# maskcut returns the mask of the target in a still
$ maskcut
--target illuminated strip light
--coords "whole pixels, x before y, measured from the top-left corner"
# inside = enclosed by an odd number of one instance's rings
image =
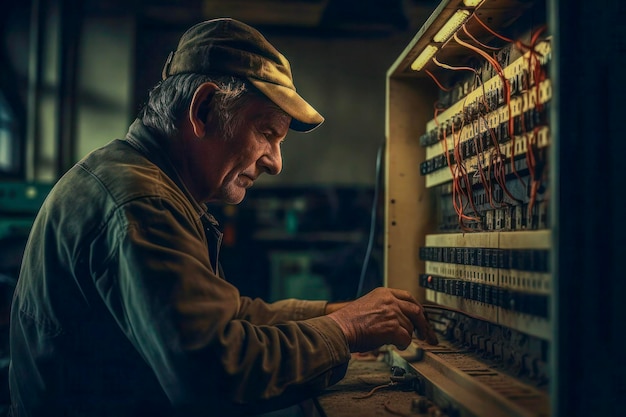
[[[417,71],[421,70],[431,59],[435,54],[439,48],[433,45],[428,45],[418,56],[411,65],[411,69]]]
[[[441,43],[446,42],[460,27],[467,20],[471,14],[469,10],[457,10],[444,25],[436,34],[433,38],[433,42]]]

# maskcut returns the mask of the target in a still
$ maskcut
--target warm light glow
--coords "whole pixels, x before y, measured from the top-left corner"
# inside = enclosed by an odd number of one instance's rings
[[[434,37],[433,41],[438,43],[442,43],[448,40],[459,28],[468,18],[470,16],[470,12],[467,10],[457,10],[451,17],[437,33]]]
[[[475,7],[479,5],[484,0],[463,0],[463,4],[467,7]]]
[[[438,49],[437,47],[432,45],[428,45],[420,54],[414,61],[411,65],[411,69],[417,71],[421,70],[425,65],[434,56]]]

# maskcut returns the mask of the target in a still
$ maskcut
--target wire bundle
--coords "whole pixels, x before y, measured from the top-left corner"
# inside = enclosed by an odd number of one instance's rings
[[[489,143],[483,143],[476,131],[472,140],[476,153],[476,177],[484,188],[490,206],[494,208],[505,207],[509,205],[504,199],[495,202],[492,179],[512,202],[521,204],[522,200],[514,196],[509,190],[506,181],[508,160],[510,164],[510,172],[514,174],[528,192],[528,207],[527,218],[531,221],[531,216],[542,182],[542,177],[546,163],[545,150],[538,146],[539,127],[535,126],[528,131],[523,110],[520,117],[520,135],[526,146],[524,156],[529,171],[530,185],[528,186],[518,172],[515,163],[517,138],[512,108],[512,88],[510,80],[506,78],[504,69],[494,54],[502,48],[490,46],[480,42],[467,28],[467,23],[460,28],[469,40],[461,40],[458,33],[454,33],[452,39],[458,44],[478,54],[490,66],[501,81],[501,96],[507,109],[506,134],[511,141],[509,155],[504,154],[494,127],[490,126],[485,116],[492,111],[485,91],[485,87],[477,70],[469,66],[455,66],[443,63],[433,57],[432,62],[439,67],[453,71],[472,71],[477,81],[478,88],[482,88],[482,94],[479,99],[481,106],[477,106],[478,124],[488,132]],[[470,176],[461,149],[461,132],[466,121],[468,112],[464,101],[459,120],[452,120],[450,137],[437,118],[441,109],[436,103],[434,120],[437,128],[442,133],[439,138],[452,176],[452,201],[461,231],[469,231],[478,229],[469,226],[467,222],[473,222],[481,228],[481,214],[475,204],[472,192],[473,180]],[[526,107],[540,115],[544,107],[539,98],[540,85],[546,78],[545,71],[540,62],[541,55],[536,48],[542,34],[547,27],[543,26],[532,33],[529,44],[511,39],[492,30],[474,14],[472,18],[491,34],[515,47],[526,54],[527,70],[522,79],[521,91],[529,91],[534,87],[536,99]],[[431,71],[425,69],[426,73],[435,83],[441,91],[450,92],[452,88],[444,86]],[[448,151],[448,141],[451,139],[453,149]],[[487,155],[485,148],[494,148]],[[473,214],[467,214],[470,207]]]

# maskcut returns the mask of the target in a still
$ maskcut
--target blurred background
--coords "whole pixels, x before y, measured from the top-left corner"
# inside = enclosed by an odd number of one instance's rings
[[[282,175],[262,178],[241,205],[211,207],[225,232],[222,262],[228,279],[238,285],[244,295],[271,300],[288,297],[339,300],[354,298],[359,287],[364,291],[382,283],[381,219],[380,188],[382,166],[379,158],[384,140],[386,72],[439,2],[428,0],[150,0],[35,0],[4,2],[0,16],[0,222],[0,369],[5,372],[8,365],[8,311],[30,225],[49,189],[60,176],[84,155],[116,138],[122,138],[144,102],[149,89],[159,81],[163,63],[182,33],[191,25],[210,18],[234,17],[258,28],[291,62],[297,90],[326,117],[326,122],[311,134],[290,133],[283,148],[284,166]],[[7,404],[5,378],[0,376],[0,404]]]

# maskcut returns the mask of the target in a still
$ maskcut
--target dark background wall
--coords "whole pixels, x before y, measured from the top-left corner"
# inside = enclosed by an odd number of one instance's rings
[[[291,61],[297,88],[326,118],[325,125],[308,135],[291,133],[284,149],[284,174],[261,182],[270,185],[302,185],[313,184],[372,185],[375,177],[374,167],[377,149],[384,140],[385,80],[387,70],[434,8],[435,3],[424,1],[313,1],[252,1],[220,2],[211,0],[178,2],[163,0],[141,1],[118,1],[34,0],[6,6],[0,42],[4,64],[2,74],[6,90],[11,92],[11,106],[23,115],[24,147],[23,176],[30,180],[52,181],[89,151],[123,135],[145,98],[148,89],[158,81],[163,63],[179,37],[187,27],[207,18],[227,16],[239,18],[259,28]]]

